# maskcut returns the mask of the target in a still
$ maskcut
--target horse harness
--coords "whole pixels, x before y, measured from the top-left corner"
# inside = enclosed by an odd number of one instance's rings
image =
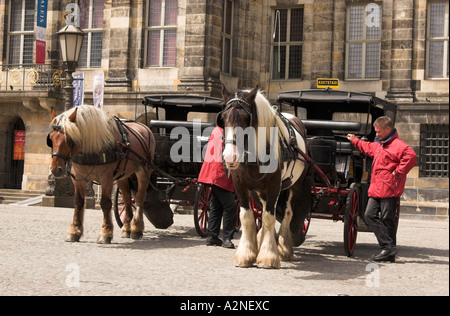
[[[73,152],[75,144],[70,136],[67,137],[67,144],[71,151],[67,156],[57,152],[53,152],[53,144],[49,133],[47,137],[47,143],[48,147],[52,148],[52,157],[56,156],[61,158],[65,161],[67,173],[76,181],[84,181],[89,177],[97,166],[118,162],[113,174],[114,181],[124,177],[126,167],[129,160],[141,162],[144,165],[148,165],[153,166],[153,162],[139,154],[131,148],[128,139],[128,133],[130,132],[137,138],[141,145],[146,151],[146,156],[150,157],[149,147],[146,146],[142,137],[134,130],[125,124],[128,122],[134,122],[129,120],[125,121],[118,118],[119,117],[114,117],[121,139],[115,145],[111,144],[108,149],[100,153],[92,154],[77,153],[74,157]],[[68,165],[70,161],[76,164],[86,166],[94,166],[88,174],[88,175],[81,179],[76,179],[74,175],[69,170]],[[53,131],[60,131],[65,133],[59,121],[58,124],[52,126]],[[120,169],[120,163],[125,159],[121,174],[117,176]],[[130,154],[133,154],[138,160],[130,158]]]

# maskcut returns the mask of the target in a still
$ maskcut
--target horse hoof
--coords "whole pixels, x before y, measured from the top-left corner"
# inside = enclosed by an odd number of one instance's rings
[[[236,265],[235,266],[235,267],[240,268],[252,268],[253,267],[253,263],[252,265],[246,265],[238,264]]]
[[[264,269],[268,270],[273,269],[279,269],[279,267],[271,266],[259,266],[258,264],[257,268],[260,269]]]
[[[130,238],[131,234],[131,232],[127,231],[123,231],[122,234],[122,238]]]
[[[143,237],[143,233],[141,232],[132,232],[131,234],[131,238],[134,240],[138,240],[142,238]]]
[[[97,243],[100,244],[111,244],[112,238],[111,236],[99,236],[97,240]]]
[[[258,260],[257,263],[257,268],[268,269],[279,269],[280,267],[280,262],[278,258],[274,258],[272,259]]]
[[[79,242],[81,236],[77,235],[67,235],[65,241],[66,242]]]

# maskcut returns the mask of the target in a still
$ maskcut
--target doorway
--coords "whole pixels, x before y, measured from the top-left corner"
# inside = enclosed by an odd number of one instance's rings
[[[12,119],[8,124],[6,132],[6,139],[5,162],[6,160],[5,180],[4,187],[8,189],[22,189],[22,184],[24,169],[25,144],[26,136],[25,125],[22,119],[17,116]]]

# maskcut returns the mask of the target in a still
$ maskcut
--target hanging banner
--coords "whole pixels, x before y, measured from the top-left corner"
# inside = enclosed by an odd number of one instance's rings
[[[36,64],[45,64],[46,50],[46,40],[47,20],[47,16],[48,0],[38,0],[37,24],[36,33]]]
[[[81,73],[73,75],[73,84],[74,88],[73,95],[73,103],[74,107],[79,106],[84,104],[84,73]]]
[[[99,108],[102,109],[103,107],[104,87],[104,74],[102,73],[94,76],[93,87],[93,100],[94,106]]]
[[[25,144],[26,132],[22,130],[15,130],[14,133],[14,145],[13,160],[24,160],[25,152]]]

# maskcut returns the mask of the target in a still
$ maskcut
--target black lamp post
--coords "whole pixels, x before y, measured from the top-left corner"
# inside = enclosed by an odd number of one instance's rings
[[[82,46],[85,33],[78,27],[71,25],[66,25],[57,33],[59,37],[60,44],[63,63],[63,67],[66,72],[65,84],[64,88],[65,110],[67,110],[73,107],[73,77],[72,75],[75,70],[80,54]]]
[[[71,25],[65,25],[57,34],[59,38],[62,58],[63,62],[63,68],[66,72],[64,91],[65,112],[73,107],[73,92],[74,88],[72,75],[75,70],[80,54],[85,33],[78,27]],[[73,202],[74,188],[70,177],[66,175],[62,177],[55,177],[50,173],[46,195],[42,201],[42,206],[61,207],[73,207]],[[88,188],[85,199],[86,201],[86,208],[94,208],[95,202],[93,196],[92,183]]]

